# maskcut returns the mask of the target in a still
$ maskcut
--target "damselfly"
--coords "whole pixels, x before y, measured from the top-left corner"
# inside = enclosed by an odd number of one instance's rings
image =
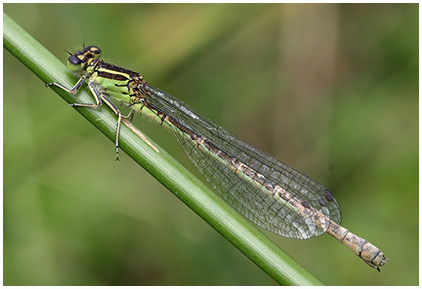
[[[186,104],[174,97],[148,84],[139,73],[107,63],[100,59],[101,49],[95,46],[89,46],[69,56],[67,66],[80,77],[74,87],[69,89],[58,83],[49,83],[45,86],[54,85],[73,94],[87,81],[88,87],[95,98],[96,103],[75,103],[71,106],[99,107],[104,103],[112,109],[117,116],[116,141],[116,154],[119,159],[119,135],[122,118],[132,117],[133,113],[146,109],[155,114],[162,124],[168,125],[173,131],[182,149],[194,165],[222,197],[238,211],[258,226],[285,237],[305,239],[320,235],[326,232],[350,248],[370,266],[379,270],[388,260],[378,248],[339,225],[341,221],[341,213],[339,205],[330,191],[309,177],[281,162],[270,155],[245,143],[204,117],[195,112]],[[124,116],[110,98],[127,104],[131,109],[129,116]]]

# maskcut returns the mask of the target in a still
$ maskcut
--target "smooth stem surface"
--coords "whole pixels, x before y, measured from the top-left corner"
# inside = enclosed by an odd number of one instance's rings
[[[319,281],[288,256],[253,225],[231,207],[157,145],[153,143],[158,149],[158,153],[143,141],[132,131],[124,125],[121,129],[120,142],[121,149],[125,152],[167,188],[255,263],[280,284],[287,285],[322,285]],[[45,83],[56,81],[70,88],[76,82],[76,78],[72,76],[65,66],[5,14],[4,15],[4,47],[32,71]],[[116,117],[110,117],[113,113],[108,109],[103,107],[98,109],[77,108],[79,112],[111,140],[114,142],[115,134]],[[76,102],[76,97],[56,88],[51,88],[70,104]],[[92,102],[92,97],[88,94],[86,89],[82,89],[77,95],[79,102]]]

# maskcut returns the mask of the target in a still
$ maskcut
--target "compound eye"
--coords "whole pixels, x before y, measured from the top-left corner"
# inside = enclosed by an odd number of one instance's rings
[[[73,72],[77,72],[82,70],[84,67],[87,61],[87,59],[85,55],[73,55],[68,58],[67,65]]]
[[[84,62],[86,61],[86,57],[83,55],[73,55],[68,58],[68,62],[73,65],[79,65]]]

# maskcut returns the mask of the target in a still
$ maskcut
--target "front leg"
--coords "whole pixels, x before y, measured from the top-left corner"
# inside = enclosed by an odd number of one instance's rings
[[[60,84],[55,82],[47,83],[44,85],[47,87],[52,86],[56,86],[69,93],[73,94],[77,91],[78,91],[80,87],[81,87],[84,82],[86,78],[86,75],[83,75],[74,86],[73,88],[69,89],[64,86]]]

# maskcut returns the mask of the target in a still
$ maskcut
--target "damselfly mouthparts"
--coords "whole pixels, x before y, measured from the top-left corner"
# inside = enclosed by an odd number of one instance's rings
[[[341,221],[341,213],[339,205],[330,191],[309,177],[281,162],[268,154],[248,145],[209,120],[195,112],[186,104],[174,97],[148,84],[139,73],[107,63],[100,59],[101,49],[95,46],[88,46],[70,56],[67,62],[68,67],[81,77],[71,90],[58,83],[50,83],[46,86],[54,85],[72,94],[76,92],[86,80],[89,89],[95,98],[96,103],[75,103],[71,106],[99,107],[104,103],[117,114],[116,143],[116,154],[119,159],[119,134],[122,118],[127,118],[143,109],[147,109],[156,115],[160,122],[171,128],[186,155],[214,188],[226,201],[247,218],[259,226],[282,236],[300,239],[305,239],[320,235],[326,232],[350,248],[370,266],[379,270],[388,260],[378,248],[339,225]],[[113,103],[110,98],[127,104],[132,110],[128,116],[122,116],[121,112]]]

